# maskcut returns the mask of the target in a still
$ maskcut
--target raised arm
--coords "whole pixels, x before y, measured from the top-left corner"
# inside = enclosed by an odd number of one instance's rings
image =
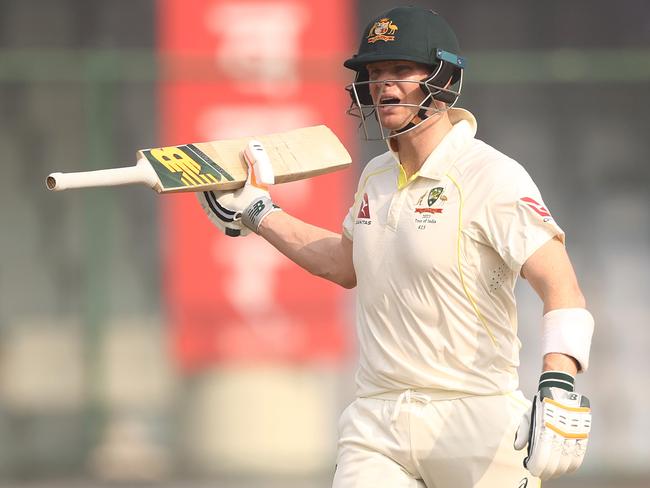
[[[245,236],[252,231],[258,233],[291,260],[311,273],[347,288],[356,287],[356,276],[352,259],[352,241],[346,237],[304,222],[284,212],[271,201],[268,184],[273,182],[272,169],[262,145],[253,141],[248,147],[256,150],[245,150],[243,155],[249,167],[247,182],[243,188],[233,191],[211,191],[196,194],[200,203],[212,223],[225,234],[231,237]],[[265,179],[259,176],[266,173]]]
[[[287,257],[306,270],[315,275],[324,278],[347,288],[352,288],[356,286],[356,276],[352,259],[352,241],[344,236],[306,223],[284,212],[274,212],[265,219],[258,228],[258,233]]]

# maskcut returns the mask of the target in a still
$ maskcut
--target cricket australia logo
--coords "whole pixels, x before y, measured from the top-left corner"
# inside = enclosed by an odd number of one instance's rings
[[[368,194],[364,193],[360,206],[356,221],[354,222],[357,224],[361,224],[370,225],[372,221],[371,220],[370,208],[368,198]]]
[[[447,198],[443,195],[444,189],[443,187],[434,187],[421,195],[416,204],[414,209],[415,217],[415,223],[419,231],[426,229],[428,224],[432,224],[436,223],[435,214],[441,214],[443,211],[442,204],[435,205],[439,201],[444,202]]]
[[[389,18],[380,18],[372,27],[368,35],[367,43],[374,43],[378,41],[382,41],[386,42],[395,40],[395,33],[398,29],[397,25],[393,23]]]

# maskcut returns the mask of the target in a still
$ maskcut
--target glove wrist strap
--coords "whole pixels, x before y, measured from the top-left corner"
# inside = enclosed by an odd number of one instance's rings
[[[270,197],[265,195],[252,201],[244,211],[241,217],[242,224],[256,233],[257,233],[262,220],[270,213],[281,209],[273,203]]]
[[[574,391],[575,378],[571,375],[565,372],[559,371],[547,371],[541,374],[538,387],[538,391],[542,388],[556,387],[570,392]]]

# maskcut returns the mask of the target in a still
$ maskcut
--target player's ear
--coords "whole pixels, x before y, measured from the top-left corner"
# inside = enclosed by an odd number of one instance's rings
[[[459,80],[460,76],[460,71],[454,64],[440,60],[440,62],[428,78],[421,80],[420,87],[425,95],[431,95],[434,99],[449,104],[454,104],[459,95],[446,90]]]

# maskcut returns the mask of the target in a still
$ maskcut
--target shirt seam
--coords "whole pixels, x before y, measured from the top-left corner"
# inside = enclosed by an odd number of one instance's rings
[[[457,188],[459,195],[459,209],[457,235],[457,266],[462,288],[475,313],[476,316],[483,327],[486,331],[494,347],[498,349],[498,343],[487,322],[481,313],[466,284],[464,274],[462,269],[461,254],[461,243],[463,232],[462,218],[463,204],[464,199],[462,189],[458,182],[447,172],[447,176]]]

